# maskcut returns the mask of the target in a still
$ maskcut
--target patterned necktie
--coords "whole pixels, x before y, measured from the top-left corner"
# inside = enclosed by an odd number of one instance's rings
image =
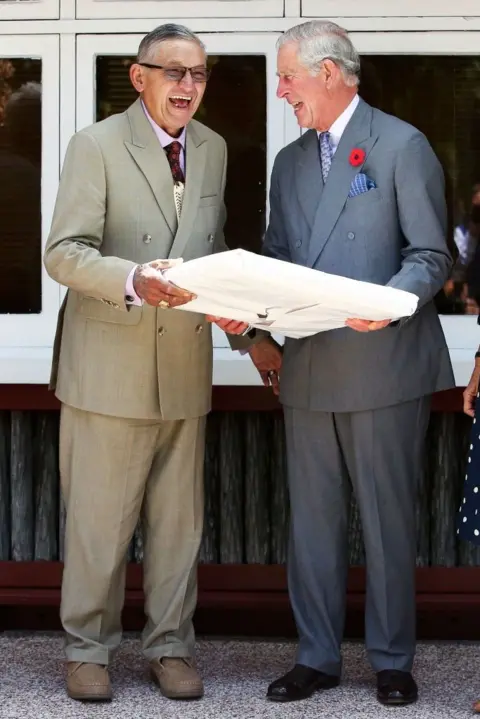
[[[330,143],[330,132],[322,132],[319,137],[320,147],[321,166],[323,179],[324,183],[326,182],[332,163],[332,159],[333,155],[332,150]]]
[[[179,220],[181,212],[183,200],[185,178],[180,163],[180,157],[182,149],[182,144],[176,140],[164,147],[171,170],[174,183],[174,200],[177,217]]]
[[[181,142],[174,141],[166,146],[165,145],[165,150],[167,157],[171,170],[173,178],[175,182],[184,182],[184,175],[180,163],[180,159],[182,148]]]

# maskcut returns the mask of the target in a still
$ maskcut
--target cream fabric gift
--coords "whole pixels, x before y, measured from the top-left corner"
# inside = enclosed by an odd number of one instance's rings
[[[418,299],[415,295],[401,290],[329,274],[305,267],[259,255],[238,249],[192,260],[166,270],[165,275],[168,280],[196,295],[197,299],[176,309],[183,311],[193,311],[246,322],[255,327],[291,338],[301,338],[324,331],[343,327],[347,318],[363,318],[372,320],[397,319],[410,316],[417,310]]]

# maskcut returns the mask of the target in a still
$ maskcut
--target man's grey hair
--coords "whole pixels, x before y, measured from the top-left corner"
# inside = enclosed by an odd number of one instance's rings
[[[355,86],[359,84],[360,64],[360,58],[349,37],[347,31],[335,23],[321,20],[313,20],[293,27],[284,33],[277,42],[277,49],[288,43],[298,43],[298,60],[315,75],[319,72],[321,64],[324,60],[329,59],[341,69],[346,85]]]
[[[177,24],[169,23],[157,27],[145,36],[140,43],[137,55],[137,62],[151,62],[154,60],[159,44],[165,41],[172,40],[184,40],[196,42],[206,52],[205,44],[191,31],[187,27]]]

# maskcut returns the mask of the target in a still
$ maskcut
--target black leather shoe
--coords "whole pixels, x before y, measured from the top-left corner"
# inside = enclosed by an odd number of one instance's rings
[[[329,675],[309,667],[297,663],[292,670],[279,679],[270,684],[267,693],[267,699],[279,702],[288,702],[302,700],[307,698],[317,691],[330,689],[339,685],[339,677]]]
[[[418,697],[418,689],[411,673],[394,670],[385,670],[377,673],[377,700],[384,705],[391,706],[400,706],[414,703]]]

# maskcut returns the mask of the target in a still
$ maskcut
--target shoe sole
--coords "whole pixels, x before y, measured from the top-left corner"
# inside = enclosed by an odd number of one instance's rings
[[[411,698],[407,699],[395,699],[383,700],[377,696],[377,701],[384,706],[404,706],[412,704],[417,701],[418,697]]]
[[[279,703],[289,703],[297,701],[302,701],[308,699],[316,693],[336,688],[339,686],[340,682],[327,686],[323,685],[315,688],[311,693],[306,696],[297,698],[290,698],[278,696],[267,696],[267,700]]]
[[[195,691],[191,690],[183,692],[176,691],[174,692],[169,692],[164,689],[161,685],[159,680],[155,672],[151,672],[152,679],[159,689],[163,696],[169,699],[176,700],[194,700],[203,698],[204,694],[204,691]]]
[[[93,702],[102,703],[112,702],[112,695],[85,694],[81,693],[77,693],[68,691],[67,693],[70,698],[77,701]]]

